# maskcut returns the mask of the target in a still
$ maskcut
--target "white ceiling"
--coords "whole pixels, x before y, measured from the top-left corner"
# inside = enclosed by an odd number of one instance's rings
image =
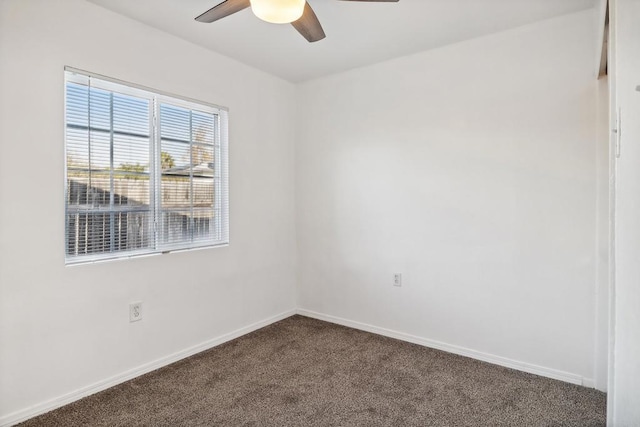
[[[196,22],[193,18],[217,4],[222,0],[87,0],[101,6],[255,67],[293,82],[299,82],[468,39],[501,31],[545,19],[594,7],[597,0],[401,0],[397,3],[373,3],[330,0],[309,0],[324,28],[328,38],[315,43],[308,43],[292,26],[269,24],[259,20],[248,9],[210,24]]]

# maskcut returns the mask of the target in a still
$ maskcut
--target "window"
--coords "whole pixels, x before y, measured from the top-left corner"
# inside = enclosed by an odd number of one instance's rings
[[[65,75],[66,94],[65,121],[66,134],[65,261],[69,264],[194,248],[228,244],[228,163],[227,110],[218,107],[174,97],[66,68]]]

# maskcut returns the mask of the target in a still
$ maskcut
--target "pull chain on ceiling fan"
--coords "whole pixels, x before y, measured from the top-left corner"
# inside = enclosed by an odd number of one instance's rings
[[[226,0],[195,18],[198,22],[210,23],[250,7],[257,17],[267,22],[276,23],[291,23],[294,28],[311,43],[325,38],[325,33],[314,11],[306,0]],[[341,0],[344,1],[375,2],[397,2],[400,0]]]

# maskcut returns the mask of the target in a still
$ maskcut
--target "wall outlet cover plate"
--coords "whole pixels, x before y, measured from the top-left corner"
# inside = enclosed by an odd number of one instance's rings
[[[141,302],[138,302],[134,303],[130,303],[129,308],[130,322],[134,322],[142,320],[142,304]]]

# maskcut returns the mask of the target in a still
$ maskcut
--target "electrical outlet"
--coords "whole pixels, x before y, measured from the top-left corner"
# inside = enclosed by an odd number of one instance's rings
[[[401,287],[402,285],[402,274],[398,273],[397,273],[395,274],[394,275],[394,281],[393,285],[397,287]]]
[[[131,303],[129,307],[130,321],[130,322],[134,322],[142,320],[142,304],[141,302],[137,302],[135,303]]]

